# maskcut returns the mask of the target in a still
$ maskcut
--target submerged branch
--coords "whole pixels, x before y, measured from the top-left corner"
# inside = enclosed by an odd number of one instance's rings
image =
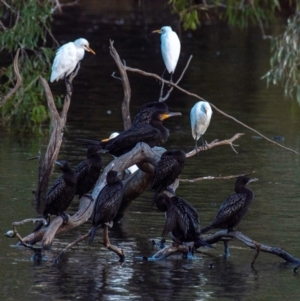
[[[241,176],[245,176],[245,174],[241,174],[237,175],[223,176],[206,176],[198,178],[192,179],[179,179],[180,182],[186,182],[193,183],[205,180],[225,180],[230,179],[237,178]]]
[[[241,232],[237,231],[230,231],[228,234],[228,230],[221,230],[212,235],[206,236],[203,239],[207,242],[211,244],[215,243],[223,239],[224,237],[233,238],[243,243],[250,248],[256,250],[259,244],[259,249],[260,251],[275,255],[285,260],[286,262],[300,264],[300,259],[297,258],[280,248],[276,247],[272,247],[265,244],[259,243],[253,240],[245,235]]]
[[[297,258],[280,248],[268,246],[268,245],[256,242],[242,233],[237,231],[232,231],[228,232],[227,230],[221,230],[211,235],[207,235],[201,238],[206,242],[212,244],[229,239],[234,239],[238,240],[243,243],[250,248],[256,250],[254,258],[251,263],[253,267],[255,259],[259,256],[260,251],[275,255],[285,260],[286,262],[296,264],[300,266],[300,259]],[[144,257],[144,259],[149,260],[161,260],[179,252],[186,255],[191,246],[187,244],[177,245],[173,243],[171,246],[165,248],[160,250],[151,257]],[[294,270],[298,267],[296,266]]]

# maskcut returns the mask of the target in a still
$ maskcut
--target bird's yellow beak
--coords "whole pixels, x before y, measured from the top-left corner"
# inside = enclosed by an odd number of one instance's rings
[[[178,112],[166,112],[164,113],[159,115],[161,121],[162,119],[162,121],[170,117],[177,116],[182,116],[182,113]]]
[[[86,46],[85,45],[85,50],[92,53],[92,54],[96,55],[96,54],[90,47]]]
[[[152,33],[157,33],[161,34],[162,33],[161,29],[156,30],[152,31]]]
[[[107,138],[102,140],[100,141],[102,142],[107,142],[111,139]]]

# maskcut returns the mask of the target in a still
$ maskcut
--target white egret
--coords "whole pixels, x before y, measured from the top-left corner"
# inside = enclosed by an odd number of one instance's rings
[[[127,169],[130,173],[131,174],[132,174],[139,169],[137,166],[138,165],[133,165],[127,168]],[[108,140],[112,139],[118,136],[119,134],[118,132],[114,132],[109,136]]]
[[[96,53],[89,47],[89,43],[85,38],[80,38],[72,42],[63,45],[57,50],[52,67],[52,71],[50,79],[50,82],[57,81],[65,78],[74,71],[79,61],[83,59],[85,51],[91,52],[92,54]]]
[[[166,68],[171,75],[171,82],[172,80],[172,76],[174,72],[179,58],[181,46],[180,41],[177,35],[172,29],[170,26],[165,26],[158,30],[153,31],[153,33],[160,33],[161,35],[161,51],[162,55]]]
[[[200,101],[195,104],[191,110],[190,115],[190,116],[192,135],[195,141],[195,149],[197,149],[197,141],[201,136],[203,142],[203,135],[206,131],[210,123],[211,118],[212,114],[212,110],[210,105],[208,102],[204,101]]]

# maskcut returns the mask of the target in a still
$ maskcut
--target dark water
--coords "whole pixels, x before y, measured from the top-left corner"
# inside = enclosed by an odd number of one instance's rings
[[[218,244],[216,250],[203,251],[193,259],[184,260],[178,255],[159,262],[142,262],[138,256],[154,254],[157,250],[149,244],[149,239],[159,238],[164,222],[163,214],[150,207],[151,193],[147,191],[133,203],[120,226],[110,231],[112,243],[122,248],[127,256],[124,264],[118,263],[116,256],[95,242],[92,246],[82,243],[66,254],[58,265],[54,266],[51,260],[68,243],[87,231],[90,227],[90,222],[55,240],[51,251],[44,253],[48,260],[37,266],[31,260],[32,252],[13,246],[16,241],[1,237],[0,263],[1,300],[235,300],[299,300],[299,276],[292,273],[292,267],[273,255],[259,254],[254,270],[250,266],[254,252],[238,242],[231,242],[231,257],[224,260],[222,244]],[[112,2],[111,6],[101,5],[96,1],[87,1],[80,8],[70,9],[70,13],[57,16],[54,30],[59,41],[63,43],[81,36],[88,39],[97,56],[86,54],[79,74],[74,83],[74,93],[60,158],[68,158],[73,166],[83,159],[85,150],[76,144],[75,138],[102,138],[117,130],[122,131],[121,106],[123,92],[121,82],[109,76],[118,69],[109,54],[108,45],[109,38],[114,40],[116,49],[129,66],[160,74],[164,68],[159,51],[159,37],[150,32],[168,23],[177,30],[175,17],[154,1],[124,1]],[[268,69],[269,43],[262,40],[258,28],[250,28],[244,33],[225,26],[204,26],[199,32],[181,32],[182,52],[175,76],[176,79],[191,53],[195,56],[181,83],[182,87],[207,99],[221,109],[260,131],[269,137],[284,136],[282,144],[300,152],[300,109],[296,101],[284,99],[281,88],[267,88],[260,78]],[[210,127],[204,137],[209,141],[230,138],[239,131],[246,134],[236,142],[239,154],[235,154],[229,146],[220,147],[188,159],[182,178],[238,174],[255,170],[259,181],[251,184],[256,198],[238,229],[257,241],[282,248],[300,258],[299,235],[299,156],[279,148],[264,140],[255,138],[255,134],[214,111]],[[28,157],[35,156],[39,148],[47,146],[47,138],[29,139],[14,137],[2,129],[0,152],[0,189],[2,204],[0,224],[3,233],[7,231],[13,221],[36,216],[32,203],[31,189],[35,188],[37,170],[35,161],[27,161]],[[234,180],[220,181],[204,181],[196,183],[182,183],[176,192],[193,204],[199,211],[202,227],[211,221],[218,207],[233,191]],[[189,111],[197,100],[174,90],[167,103],[172,111],[182,111],[182,118],[170,119],[165,123],[172,132],[165,148],[180,147],[186,151],[192,150],[193,144],[189,121]],[[155,80],[134,74],[129,74],[132,91],[131,110],[133,116],[144,102],[157,100],[160,87]],[[51,86],[56,93],[64,92],[64,84],[60,82]],[[26,235],[33,226],[29,225],[19,228],[21,235]],[[78,205],[76,201],[69,210],[75,212]],[[276,32],[282,30],[277,26],[269,30]]]

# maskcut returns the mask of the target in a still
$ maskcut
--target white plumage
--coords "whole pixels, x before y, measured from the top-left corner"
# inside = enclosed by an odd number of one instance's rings
[[[180,41],[177,35],[172,29],[170,26],[165,26],[158,30],[152,31],[155,33],[160,33],[161,35],[161,51],[162,55],[166,68],[167,69],[169,73],[174,73],[179,58],[181,46]]]
[[[212,114],[212,110],[210,105],[208,102],[204,101],[200,101],[195,104],[191,110],[190,115],[190,116],[192,135],[196,143],[195,146],[197,149],[197,141],[206,131],[210,123],[211,118]]]
[[[79,61],[83,59],[85,51],[90,52],[94,54],[96,53],[89,47],[89,43],[85,38],[80,38],[72,42],[70,42],[62,46],[57,50],[52,67],[52,71],[50,79],[50,82],[57,81],[60,79],[63,79],[70,74],[71,74],[76,67]]]

